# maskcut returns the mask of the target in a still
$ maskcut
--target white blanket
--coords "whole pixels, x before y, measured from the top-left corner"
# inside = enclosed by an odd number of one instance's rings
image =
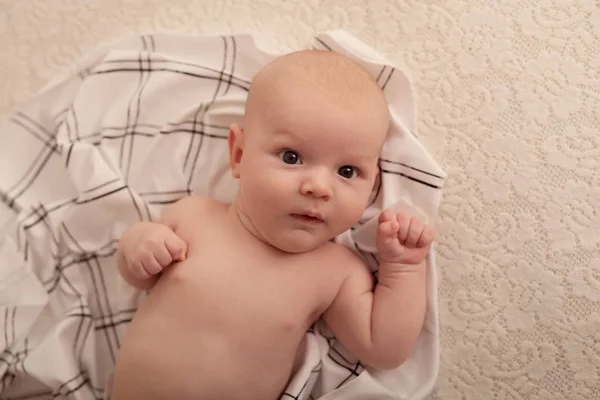
[[[97,50],[80,61],[76,73],[64,75],[50,85],[0,127],[0,196],[16,215],[4,228],[0,244],[0,395],[4,398],[44,398],[103,399],[122,337],[145,293],[130,288],[118,275],[114,256],[117,240],[131,222],[156,218],[164,206],[188,194],[203,194],[231,202],[237,185],[228,172],[226,139],[229,123],[241,123],[249,82],[261,66],[276,56],[258,49],[250,36],[196,37],[159,34],[137,37]],[[374,219],[382,208],[392,206],[435,220],[445,175],[417,139],[416,112],[409,79],[375,51],[344,31],[330,31],[315,37],[314,47],[344,53],[370,71],[384,90],[393,118],[393,127],[381,155],[381,182],[358,228],[341,234],[337,241],[361,252],[376,274],[374,259]],[[396,371],[368,371],[333,338],[321,322],[306,334],[308,345],[303,365],[281,398],[422,399],[432,390],[437,375],[439,353],[435,261],[433,249],[428,260],[428,307],[426,321],[411,358]]]

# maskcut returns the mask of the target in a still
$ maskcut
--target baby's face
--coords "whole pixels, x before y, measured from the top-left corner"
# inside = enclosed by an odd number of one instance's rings
[[[365,209],[378,172],[378,160],[388,126],[387,109],[383,110],[368,99],[343,103],[325,95],[317,95],[314,88],[295,86],[293,90],[275,93],[263,99],[255,115],[247,115],[244,135],[243,152],[238,168],[240,182],[238,204],[240,211],[245,214],[256,235],[266,242],[284,251],[296,253],[312,250],[353,226],[360,218]]]

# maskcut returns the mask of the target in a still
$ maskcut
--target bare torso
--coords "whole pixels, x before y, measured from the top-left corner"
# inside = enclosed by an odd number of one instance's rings
[[[187,261],[169,267],[143,302],[126,334],[117,362],[113,392],[113,400],[134,399],[185,399],[262,400],[277,399],[288,382],[298,350],[306,331],[333,301],[346,274],[342,266],[335,262],[335,244],[327,244],[312,252],[296,255],[283,253],[266,245],[232,222],[225,205],[212,201],[190,210],[188,217],[175,232],[188,243]]]

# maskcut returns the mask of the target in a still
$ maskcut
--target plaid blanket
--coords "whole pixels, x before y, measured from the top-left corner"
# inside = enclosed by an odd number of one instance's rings
[[[209,195],[223,201],[232,201],[237,185],[228,172],[227,134],[230,123],[241,123],[249,85],[255,73],[276,55],[260,50],[249,35],[199,37],[158,34],[132,38],[98,49],[81,60],[72,72],[64,73],[0,126],[0,196],[11,215],[3,228],[0,244],[0,392],[3,399],[103,399],[121,339],[145,293],[129,287],[118,275],[114,254],[119,237],[131,222],[156,219],[163,207],[188,194]],[[404,207],[434,220],[446,176],[417,139],[415,106],[408,77],[359,40],[343,31],[330,31],[315,37],[313,47],[342,53],[363,65],[377,80],[386,95],[394,122],[381,156],[379,184],[359,226],[339,236],[337,241],[362,253],[376,277],[374,219],[385,206]],[[282,399],[335,398],[422,399],[432,389],[439,364],[435,258],[433,250],[429,259],[428,311],[425,324],[412,357],[396,371],[369,371],[342,346],[320,321],[306,333],[307,345],[305,360]]]

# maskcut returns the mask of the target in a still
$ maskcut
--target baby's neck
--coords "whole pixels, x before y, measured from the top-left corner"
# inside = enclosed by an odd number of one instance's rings
[[[247,214],[237,200],[229,205],[228,212],[228,218],[234,229],[241,231],[246,234],[250,235],[253,239],[258,241],[269,247],[273,247],[259,232],[256,228]]]

